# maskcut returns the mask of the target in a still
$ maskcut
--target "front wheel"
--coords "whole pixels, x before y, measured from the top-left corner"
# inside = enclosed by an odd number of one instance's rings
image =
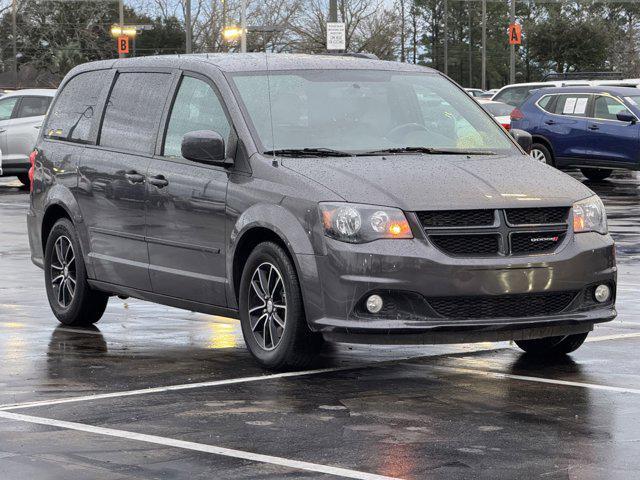
[[[540,355],[551,356],[564,355],[572,352],[578,349],[584,342],[589,332],[579,334],[563,336],[540,338],[542,339],[523,340],[519,340],[515,342],[522,350],[533,355]]]
[[[595,181],[601,181],[607,178],[612,174],[612,170],[608,169],[588,168],[581,168],[582,174],[590,180]]]
[[[54,314],[62,324],[73,326],[88,326],[97,322],[102,316],[105,310],[109,296],[105,293],[94,290],[88,285],[86,270],[76,229],[70,220],[64,218],[57,221],[53,227],[46,242],[44,265],[46,290],[50,306]]]
[[[310,330],[307,324],[298,277],[293,263],[283,248],[272,242],[265,242],[256,247],[245,264],[240,284],[239,301],[240,317],[244,340],[251,355],[264,367],[275,370],[304,368],[315,358],[323,342],[322,336]]]
[[[539,143],[534,143],[531,147],[529,155],[534,159],[542,163],[545,163],[553,166],[554,162],[553,161],[553,157],[551,153],[548,148],[544,145]]]

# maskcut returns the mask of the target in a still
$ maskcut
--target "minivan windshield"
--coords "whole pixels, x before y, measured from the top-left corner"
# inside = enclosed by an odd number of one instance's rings
[[[287,71],[236,73],[232,78],[240,97],[241,103],[265,152],[294,154],[302,150],[310,156],[325,156],[392,152],[496,154],[517,151],[507,135],[482,109],[477,103],[450,81],[438,74],[371,70],[297,70]]]

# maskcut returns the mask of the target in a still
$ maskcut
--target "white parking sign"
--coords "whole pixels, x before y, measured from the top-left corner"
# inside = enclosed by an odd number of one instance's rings
[[[327,50],[346,50],[346,34],[345,23],[339,22],[327,22]]]

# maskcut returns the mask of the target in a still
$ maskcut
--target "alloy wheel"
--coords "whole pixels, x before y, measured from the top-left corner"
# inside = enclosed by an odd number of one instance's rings
[[[530,156],[534,159],[543,163],[547,163],[547,160],[545,154],[540,150],[536,149],[532,149],[530,153]]]
[[[73,300],[75,293],[77,280],[75,255],[72,244],[69,238],[63,235],[56,239],[50,267],[51,279],[51,283],[57,302],[64,308],[68,307]]]
[[[269,262],[264,262],[256,268],[251,278],[251,285],[248,302],[250,325],[255,340],[261,348],[268,351],[276,348],[280,343],[286,327],[287,314],[286,293],[282,276],[277,268]]]

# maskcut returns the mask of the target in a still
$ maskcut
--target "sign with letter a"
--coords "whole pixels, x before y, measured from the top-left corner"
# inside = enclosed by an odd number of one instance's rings
[[[515,23],[509,24],[508,36],[509,34],[509,45],[521,45],[521,35],[522,33],[520,24]]]

